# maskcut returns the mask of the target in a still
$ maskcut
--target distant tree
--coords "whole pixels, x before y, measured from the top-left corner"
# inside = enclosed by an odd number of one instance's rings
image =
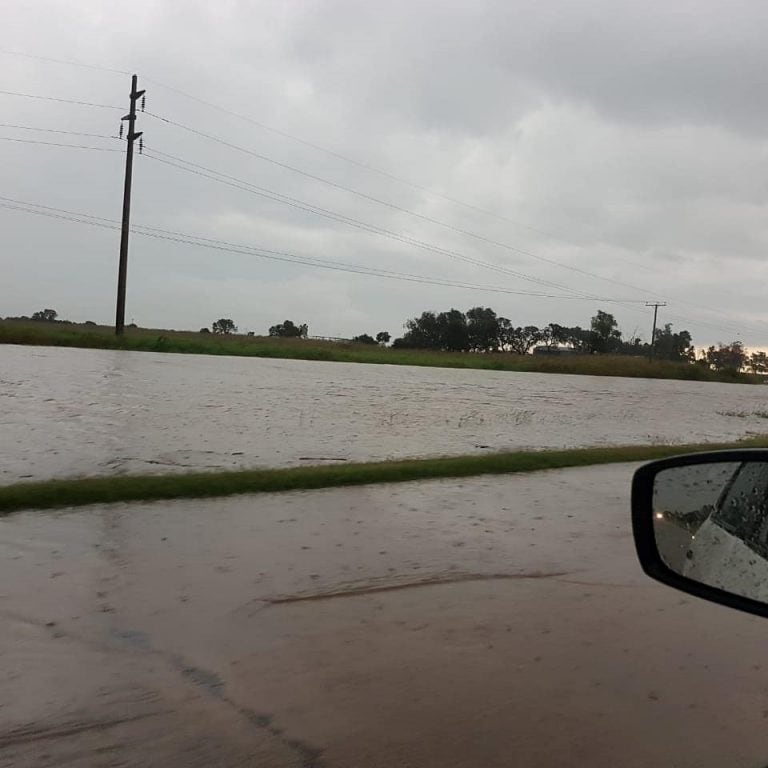
[[[551,323],[541,329],[541,341],[549,348],[567,344],[568,340],[568,328],[555,323]]]
[[[542,332],[537,326],[513,327],[510,323],[507,327],[505,323],[502,327],[501,332],[503,347],[514,353],[523,355],[528,353],[534,346],[542,340]]]
[[[636,356],[636,357],[643,356],[647,357],[650,353],[650,345],[642,341],[642,339],[634,335],[631,339],[621,342],[620,346],[616,349],[616,353],[621,355]]]
[[[501,345],[500,330],[500,320],[495,311],[490,308],[476,307],[467,311],[466,315],[467,321],[467,329],[470,349],[479,352],[498,351]]]
[[[212,323],[212,330],[214,334],[228,335],[237,332],[237,327],[232,319],[226,318],[222,318]]]
[[[377,343],[383,346],[389,343],[391,339],[391,335],[386,331],[382,331],[376,334],[375,339]]]
[[[200,329],[199,333],[203,334],[207,334],[210,333],[210,332],[209,328],[205,327],[204,327]]]
[[[420,317],[408,320],[405,325],[406,331],[402,338],[394,340],[393,347],[405,347],[423,349],[432,349],[446,351],[467,351],[470,347],[467,319],[464,313],[456,309],[452,309],[446,312],[436,313],[432,311],[424,311]]]
[[[582,353],[587,354],[592,352],[593,335],[591,330],[584,329],[578,326],[563,328],[565,343],[576,351]]]
[[[89,321],[85,321],[84,324],[90,326],[94,326],[98,324],[93,321],[87,320]]]
[[[269,328],[269,335],[277,337],[285,337],[306,338],[308,334],[308,328],[307,324],[295,325],[291,320],[287,320],[282,323],[275,325]]]
[[[618,329],[618,324],[613,315],[598,309],[597,313],[591,320],[591,328],[592,336],[591,351],[601,353],[609,353],[618,351],[621,345],[621,333]]]
[[[135,322],[131,322],[125,327],[132,328],[137,328],[138,326]]]
[[[51,322],[55,322],[57,318],[58,314],[55,310],[51,309],[46,309],[34,312],[31,319],[37,321]]]
[[[439,349],[441,345],[440,332],[438,326],[437,315],[432,311],[424,311],[419,317],[407,320],[405,324],[406,332],[403,337],[395,340],[393,346],[407,347],[425,349]]]
[[[735,341],[728,345],[711,346],[705,351],[704,356],[706,361],[710,368],[719,371],[728,371],[737,372],[741,370],[747,361],[747,355],[744,349],[743,344],[739,341]]]
[[[452,309],[447,312],[441,312],[437,318],[441,341],[441,348],[447,351],[466,351],[470,350],[469,331],[465,314],[458,310]]]
[[[376,339],[369,335],[364,333],[359,335],[352,338],[352,342],[372,345],[376,345],[377,343]]]
[[[747,365],[753,374],[764,374],[768,373],[768,355],[763,351],[756,351],[751,353]]]
[[[663,329],[657,329],[655,334],[653,353],[656,358],[678,361],[690,361],[695,358],[695,353],[692,346],[692,339],[691,335],[687,330],[683,330],[677,333],[672,332],[672,324],[665,324]]]

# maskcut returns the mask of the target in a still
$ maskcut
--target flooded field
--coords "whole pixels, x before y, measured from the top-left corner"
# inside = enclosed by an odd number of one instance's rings
[[[685,597],[642,576],[633,551],[628,504],[630,465],[531,474],[173,502],[95,506],[50,513],[35,511],[0,518],[0,657],[0,764],[11,766],[197,766],[298,768],[531,766],[545,768],[671,765],[688,768],[763,765],[768,749],[764,726],[768,703],[763,669],[764,621]],[[696,383],[0,346],[0,482],[70,475],[266,466],[541,447],[720,440],[768,430],[768,388]]]
[[[92,507],[56,513],[28,512],[0,519],[0,656],[0,764],[20,768],[117,766],[315,768],[477,768],[674,767],[681,768],[753,768],[768,761],[765,620],[715,606],[661,586],[642,575],[633,551],[628,510],[629,465],[503,476],[221,499]]]
[[[768,433],[768,387],[709,383],[369,365],[0,345],[0,482],[76,475],[293,465],[329,461],[366,460],[532,448],[661,442],[668,443],[735,439],[749,433]]]

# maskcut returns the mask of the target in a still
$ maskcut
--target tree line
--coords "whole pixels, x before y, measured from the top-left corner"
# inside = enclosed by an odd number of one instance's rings
[[[397,349],[419,349],[450,352],[497,353],[529,354],[534,347],[551,352],[566,350],[581,354],[607,354],[655,357],[659,359],[703,365],[715,370],[737,372],[745,369],[755,373],[768,374],[768,354],[761,351],[747,352],[740,341],[703,347],[698,355],[689,330],[673,331],[672,323],[656,329],[652,345],[636,337],[625,338],[614,316],[600,309],[591,319],[588,328],[551,323],[541,328],[533,325],[517,326],[488,307],[475,307],[463,312],[454,308],[443,312],[425,311],[419,316],[406,321],[404,334],[393,341],[388,331],[380,331],[374,336],[365,332],[352,338],[352,342],[371,345],[390,346]],[[308,338],[308,324],[286,320],[268,328],[268,336],[284,338]],[[65,323],[54,309],[47,308],[34,312],[31,316],[7,317],[6,320],[30,320],[49,323]],[[239,330],[232,318],[219,318],[208,328],[201,328],[200,332],[221,335],[235,334]],[[96,325],[88,320],[87,325]],[[137,327],[133,322],[128,327]]]
[[[551,351],[563,348],[584,354],[614,354],[639,356],[651,354],[651,346],[636,337],[625,339],[614,316],[602,310],[592,317],[588,328],[551,323],[541,328],[533,325],[515,326],[509,319],[499,315],[490,307],[474,307],[465,312],[454,309],[442,312],[425,311],[418,317],[407,320],[405,334],[393,342],[393,347],[427,349],[458,352],[511,352],[525,355],[538,346]],[[656,331],[654,349],[656,356],[664,359],[692,361],[695,357],[691,334],[685,330],[674,332],[671,323]]]
[[[493,353],[504,351],[525,355],[538,346],[543,352],[565,350],[582,354],[605,354],[653,357],[657,359],[703,365],[715,370],[736,372],[746,369],[754,373],[768,373],[768,355],[761,351],[747,352],[740,341],[709,346],[697,355],[690,332],[686,330],[674,331],[670,322],[656,329],[652,345],[637,337],[625,338],[612,313],[600,310],[591,318],[589,328],[551,323],[541,328],[533,325],[517,326],[488,307],[474,307],[464,313],[456,309],[440,312],[427,311],[405,323],[406,332],[391,345],[396,348],[430,349],[443,351]]]
[[[493,353],[508,352],[524,355],[533,350],[554,353],[564,351],[580,354],[605,354],[653,357],[657,359],[703,365],[718,371],[739,371],[747,369],[755,373],[768,373],[768,354],[758,351],[748,354],[740,341],[710,346],[697,354],[690,331],[685,330],[675,331],[670,323],[656,329],[652,345],[635,336],[625,338],[614,316],[600,309],[590,320],[589,327],[571,326],[550,323],[543,327],[531,325],[515,326],[509,319],[499,315],[491,307],[475,307],[463,312],[454,308],[443,312],[425,311],[419,316],[406,321],[404,334],[391,342],[392,349],[418,349],[451,352]],[[269,336],[307,338],[308,326],[287,320],[269,328]],[[381,331],[374,336],[364,332],[350,340],[362,344],[385,346],[392,340],[389,332]],[[214,332],[235,332],[236,328],[231,320],[220,320],[214,323]]]
[[[439,350],[443,351],[493,353],[504,351],[523,355],[538,347],[545,352],[565,350],[582,354],[605,354],[654,357],[658,359],[702,365],[718,371],[738,372],[744,370],[762,374],[768,373],[768,355],[762,351],[747,352],[740,341],[709,346],[697,355],[690,332],[686,330],[675,331],[669,323],[655,330],[652,345],[637,337],[625,338],[614,316],[600,309],[592,318],[588,328],[551,323],[541,328],[533,325],[517,326],[488,307],[474,307],[464,313],[456,309],[440,312],[427,311],[405,323],[406,333],[393,341],[392,347]]]

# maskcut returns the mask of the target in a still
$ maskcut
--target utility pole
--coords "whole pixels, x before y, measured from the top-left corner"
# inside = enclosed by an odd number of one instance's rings
[[[128,122],[126,159],[120,248],[115,329],[115,334],[119,336],[123,335],[125,322],[125,311],[128,249],[133,161],[133,149],[135,140],[141,137],[142,132],[135,132],[136,110],[137,101],[144,96],[145,90],[137,91],[137,76],[133,74],[131,91],[129,113],[121,119]],[[121,121],[120,132],[121,138],[123,133],[123,126]]]
[[[645,307],[654,307],[653,324],[649,356],[649,362],[653,359],[655,352],[655,337],[657,326],[657,320],[658,308],[667,306],[666,302],[646,302]]]

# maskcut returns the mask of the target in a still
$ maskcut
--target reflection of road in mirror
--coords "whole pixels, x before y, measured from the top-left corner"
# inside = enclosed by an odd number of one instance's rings
[[[692,465],[664,470],[655,477],[653,505],[655,536],[660,555],[667,566],[677,573],[683,573],[689,548],[699,528],[709,515],[728,482],[741,465],[737,462]]]
[[[768,462],[732,462],[677,467],[659,472],[654,487],[654,523],[656,540],[661,558],[672,570],[693,580],[737,594],[768,603]]]

